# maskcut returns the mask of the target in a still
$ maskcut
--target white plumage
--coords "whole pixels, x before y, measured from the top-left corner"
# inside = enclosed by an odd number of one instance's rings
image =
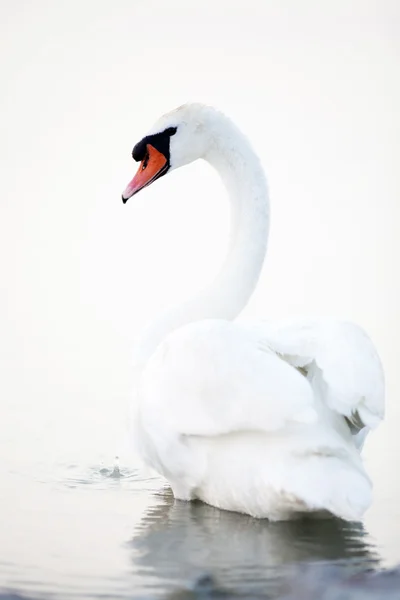
[[[318,514],[328,512],[348,520],[358,520],[371,503],[371,483],[364,469],[360,453],[366,434],[381,421],[384,410],[384,387],[381,363],[372,342],[357,325],[325,319],[307,319],[303,321],[242,323],[233,320],[246,303],[256,285],[265,254],[269,222],[268,196],[264,176],[258,160],[245,138],[224,115],[204,105],[187,105],[162,118],[152,129],[153,134],[171,127],[178,128],[170,141],[171,169],[198,158],[205,158],[218,170],[230,194],[232,209],[232,230],[228,257],[218,278],[197,297],[166,315],[147,331],[137,349],[136,360],[138,377],[135,394],[134,442],[145,463],[167,478],[176,497],[185,500],[197,498],[215,506],[275,520],[291,518],[306,513]]]

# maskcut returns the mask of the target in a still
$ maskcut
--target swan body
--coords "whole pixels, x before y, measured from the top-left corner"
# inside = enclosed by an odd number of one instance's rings
[[[132,195],[169,171],[199,158],[207,160],[220,174],[231,199],[231,233],[227,257],[219,275],[200,295],[166,314],[148,329],[136,348],[135,361],[137,378],[135,390],[133,437],[137,449],[144,462],[168,480],[176,498],[183,500],[199,499],[214,506],[272,520],[290,519],[306,513],[317,515],[329,513],[347,520],[359,520],[371,502],[371,482],[365,471],[360,454],[366,435],[380,423],[384,412],[384,383],[382,367],[377,352],[367,335],[355,324],[323,319],[309,319],[301,321],[245,323],[234,321],[255,289],[266,251],[269,223],[269,203],[266,183],[260,163],[247,140],[231,121],[213,108],[198,104],[188,104],[162,117],[133,150],[133,157],[142,164],[123,195],[124,203]]]

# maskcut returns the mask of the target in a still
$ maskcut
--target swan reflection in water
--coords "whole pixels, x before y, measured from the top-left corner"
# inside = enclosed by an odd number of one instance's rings
[[[174,590],[193,589],[199,584],[213,587],[204,597],[211,598],[225,596],[224,590],[231,590],[240,597],[267,597],[280,589],[282,579],[293,577],[293,566],[302,563],[297,575],[312,567],[318,570],[322,565],[327,567],[328,579],[330,565],[335,564],[335,571],[345,576],[379,566],[379,558],[367,533],[361,523],[350,523],[335,519],[289,521],[276,523],[218,509],[199,502],[184,502],[174,499],[169,490],[163,495],[158,497],[155,505],[148,509],[136,529],[130,545],[134,552],[133,559],[135,571],[148,581],[154,592],[170,593]]]

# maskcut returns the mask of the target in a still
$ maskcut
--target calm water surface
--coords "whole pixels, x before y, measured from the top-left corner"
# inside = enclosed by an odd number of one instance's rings
[[[61,413],[61,404],[37,412],[28,398],[22,405],[5,407],[1,426],[0,565],[0,598],[151,598],[230,597],[230,590],[240,597],[272,597],[294,565],[317,564],[335,564],[349,574],[363,569],[389,567],[400,563],[400,510],[396,500],[397,478],[387,467],[388,459],[395,460],[397,437],[386,431],[371,440],[367,457],[376,485],[376,500],[363,525],[342,523],[334,520],[285,523],[272,523],[218,510],[200,503],[189,504],[175,501],[163,482],[140,471],[123,442],[119,449],[119,462],[114,461],[113,441],[121,436],[110,409],[106,416],[110,426],[104,426],[104,411],[82,416],[82,421],[76,423],[78,404]],[[95,449],[104,447],[107,452],[102,454]]]

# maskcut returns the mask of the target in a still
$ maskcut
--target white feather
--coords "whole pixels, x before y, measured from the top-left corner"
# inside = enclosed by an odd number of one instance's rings
[[[196,158],[205,158],[218,170],[230,194],[232,209],[232,231],[228,257],[218,278],[196,298],[167,314],[147,331],[135,354],[138,376],[135,399],[134,441],[145,463],[167,478],[177,498],[188,500],[198,498],[215,506],[271,519],[288,519],[300,514],[328,512],[348,520],[358,520],[371,503],[371,483],[366,473],[359,453],[368,431],[379,423],[384,413],[384,385],[382,367],[372,342],[360,328],[353,324],[321,319],[275,323],[244,324],[233,321],[248,300],[257,282],[264,258],[269,224],[269,204],[264,176],[258,160],[245,138],[225,116],[203,105],[187,105],[162,118],[151,130],[156,133],[172,126],[178,130],[171,140],[171,164],[176,168]]]
[[[384,417],[384,377],[381,362],[374,346],[364,331],[358,326],[352,323],[336,321],[332,319],[309,319],[303,321],[257,324],[257,330],[265,335],[265,344],[280,355],[290,365],[303,367],[323,388],[325,402],[331,409],[363,426],[375,428]]]

